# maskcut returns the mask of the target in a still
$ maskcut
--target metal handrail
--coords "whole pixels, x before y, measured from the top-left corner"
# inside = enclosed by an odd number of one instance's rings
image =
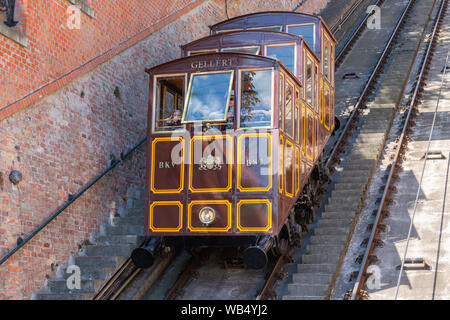
[[[137,144],[133,147],[126,153],[121,156],[121,159],[115,161],[104,171],[94,179],[80,191],[75,195],[53,214],[43,223],[37,228],[20,243],[14,248],[7,253],[0,261],[0,265],[1,265],[26,244],[60,214],[74,202],[104,176],[108,173],[120,163],[124,160],[139,147],[146,142],[147,138],[146,136]]]

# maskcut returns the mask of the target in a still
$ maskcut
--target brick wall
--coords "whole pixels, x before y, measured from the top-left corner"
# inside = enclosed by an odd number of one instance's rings
[[[123,1],[119,7],[115,1],[91,0],[94,18],[82,13],[81,30],[68,30],[65,26],[67,8],[72,2],[64,0],[41,0],[38,8],[35,1],[25,1],[27,47],[23,47],[0,35],[0,111],[8,110],[0,116],[0,257],[15,245],[18,238],[30,233],[73,194],[108,166],[112,154],[118,157],[121,152],[125,152],[145,136],[147,107],[148,79],[143,70],[180,56],[179,45],[210,34],[208,26],[226,19],[224,0],[177,0],[168,5],[166,1]],[[28,299],[33,291],[43,286],[46,275],[52,276],[51,263],[66,263],[69,254],[78,250],[78,245],[99,229],[100,224],[107,222],[111,204],[121,205],[126,194],[144,186],[146,147],[142,147],[127,161],[104,178],[50,224],[35,238],[0,267],[0,299]],[[248,1],[242,0],[227,0],[229,17],[252,12],[272,10],[291,10],[299,4],[299,0]],[[310,13],[317,12],[326,4],[326,0],[304,0],[298,11]],[[24,180],[16,187],[7,179],[11,170],[20,170]],[[53,83],[34,93],[32,99],[23,97],[57,78]],[[120,95],[113,94],[117,86]]]

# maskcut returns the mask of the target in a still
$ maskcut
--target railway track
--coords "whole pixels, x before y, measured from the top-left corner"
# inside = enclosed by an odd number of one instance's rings
[[[336,134],[335,143],[328,156],[327,166],[331,168],[338,159],[339,152],[343,150],[350,132],[358,119],[361,108],[365,106],[368,96],[375,87],[378,78],[383,66],[386,62],[402,27],[415,1],[410,0],[407,4],[393,31],[386,44],[382,44],[384,48],[363,89],[359,89],[358,99],[345,123],[344,128]],[[253,270],[256,280],[249,286],[253,286],[255,294],[251,298],[263,299],[268,298],[274,298],[273,287],[276,280],[283,277],[283,267],[290,262],[290,257],[282,256],[271,267],[258,275]],[[94,299],[118,299],[132,281],[138,276],[141,271],[135,268],[128,260],[106,284]],[[182,289],[189,290],[188,286],[195,269],[202,268],[198,257],[194,259],[167,293],[166,299],[173,299],[182,296]],[[326,223],[349,224],[349,214],[340,217],[338,212],[330,211],[322,213],[322,217],[328,214],[327,219],[321,219],[322,223],[318,222],[325,228],[321,230],[335,232],[334,227],[328,227]],[[342,62],[363,32],[369,15],[366,15],[363,21],[352,35],[351,39],[340,53]],[[158,264],[159,268],[152,273],[152,279],[147,286],[153,285],[159,277],[163,275],[174,258],[175,254],[163,258]],[[328,239],[326,235],[316,235],[316,240],[321,243],[312,242],[307,246],[309,251],[315,248],[321,250],[330,248],[326,244],[327,240],[335,242],[338,235],[334,234],[330,237],[328,233]],[[323,273],[319,270],[317,275],[306,274],[307,279],[302,275],[293,277],[300,281],[305,280],[310,281],[327,279],[332,278],[336,270],[331,270],[327,265],[324,270],[329,273]],[[366,169],[374,165],[375,160],[365,161],[358,159],[352,159],[353,163],[347,164],[357,169],[362,167]],[[229,298],[234,299],[242,297],[230,286],[231,296],[220,296],[220,291],[212,296],[208,295],[208,298]],[[364,131],[360,134],[359,143],[368,141],[372,142],[374,135],[370,132],[364,137]],[[377,115],[375,120],[386,117],[386,110],[372,113]],[[313,262],[319,256],[312,254],[308,258]],[[356,183],[358,190],[362,188],[362,183]],[[195,295],[190,294],[188,299],[195,299]],[[326,294],[329,294],[329,285],[327,285]],[[375,3],[380,4],[385,1],[380,0]],[[337,231],[342,231],[343,227],[339,227]],[[245,270],[236,272],[245,274]],[[344,183],[340,186],[347,185],[353,183]],[[344,211],[350,208],[343,206]],[[354,12],[356,7],[351,7]],[[360,191],[364,194],[364,188]],[[357,4],[362,5],[362,1]],[[364,198],[361,193],[360,198]],[[303,297],[312,297],[307,295]]]
[[[347,297],[353,300],[368,298],[367,293],[364,289],[364,285],[370,274],[367,269],[372,262],[377,262],[378,258],[374,253],[375,248],[383,245],[380,235],[381,230],[386,230],[386,225],[382,224],[383,218],[388,216],[387,208],[392,201],[393,193],[396,175],[403,161],[403,157],[406,152],[408,133],[413,125],[413,121],[431,63],[433,54],[438,41],[438,34],[448,5],[446,0],[442,0],[440,4],[436,19],[434,25],[421,65],[408,107],[405,112],[404,122],[401,133],[396,142],[393,159],[389,166],[390,168],[380,201],[370,233],[362,259],[361,264],[353,289],[348,293]],[[396,284],[396,290],[394,298],[397,299],[401,276],[406,263],[416,262],[417,267],[420,263],[425,270],[429,267],[426,263],[423,258],[415,259],[406,259],[406,254],[411,236],[411,232],[418,202],[418,199],[424,175],[426,162],[429,156],[441,155],[444,160],[446,156],[437,151],[430,152],[430,144],[432,136],[439,104],[439,98],[433,116],[433,124],[432,124],[427,148],[424,154],[424,159],[419,186],[414,203],[414,210],[409,227],[406,246],[403,257],[401,257],[401,261],[398,280]],[[447,50],[446,61],[442,70],[443,76],[440,88],[442,89],[443,82],[447,71],[448,55]]]

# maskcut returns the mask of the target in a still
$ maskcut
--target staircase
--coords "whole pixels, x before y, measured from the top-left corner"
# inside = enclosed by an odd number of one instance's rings
[[[383,147],[386,133],[391,122],[385,119],[393,119],[395,108],[383,106],[384,108],[374,108],[366,117],[366,122],[362,127],[347,161],[324,210],[306,249],[306,253],[302,257],[302,263],[297,266],[297,273],[293,274],[293,282],[288,285],[288,295],[284,296],[283,300],[318,300],[327,298],[331,294],[332,285],[342,259],[355,222],[355,218],[362,206],[365,195]]]
[[[59,266],[55,278],[46,280],[45,286],[43,289],[33,293],[31,299],[36,300],[91,300],[103,285],[123,263],[130,255],[133,249],[139,245],[143,239],[144,223],[144,192],[140,191],[135,198],[127,195],[125,208],[119,208],[119,216],[111,217],[109,223],[100,226],[100,233],[91,236],[90,243],[82,247],[79,253],[70,257],[67,265],[63,266]],[[73,275],[73,271],[67,273],[67,268],[72,265],[77,265],[81,271],[81,288],[69,290],[67,284],[67,279]]]

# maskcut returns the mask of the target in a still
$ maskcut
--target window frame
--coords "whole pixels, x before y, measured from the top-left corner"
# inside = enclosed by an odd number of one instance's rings
[[[322,44],[322,71],[323,77],[329,81],[331,84],[332,74],[332,58],[333,60],[332,47],[333,47],[330,38],[325,31],[323,31]],[[325,70],[325,45],[327,42],[328,54],[329,52],[328,63],[328,69],[329,73],[327,77]]]
[[[275,76],[274,67],[263,67],[259,68],[244,68],[238,70],[237,89],[238,94],[236,100],[237,104],[236,109],[236,125],[235,130],[260,129],[258,128],[265,129],[270,128],[274,128],[274,102]],[[242,98],[241,96],[242,92],[241,88],[242,84],[242,72],[255,71],[264,71],[269,69],[271,72],[271,110],[270,114],[271,114],[270,126],[241,127],[241,104]]]
[[[313,51],[315,51],[316,45],[316,23],[312,22],[312,23],[310,22],[306,23],[294,24],[286,25],[286,32],[294,35],[296,34],[289,32],[289,27],[293,27],[304,26],[312,25],[313,27],[313,40],[314,42],[312,46],[310,45],[311,49],[312,47]],[[305,42],[307,42],[306,40],[305,38]],[[308,44],[309,46],[309,43]]]
[[[261,46],[257,45],[258,46],[250,46],[232,47],[222,47],[220,50],[220,52],[225,52],[238,53],[234,51],[222,51],[225,49],[250,49],[257,48],[258,50],[256,54],[254,55],[260,55],[261,51]],[[252,53],[247,53],[250,54],[254,54]],[[238,52],[241,53],[243,52]]]
[[[229,70],[212,71],[202,72],[196,72],[190,74],[189,83],[186,93],[181,121],[182,124],[186,124],[213,123],[223,121],[224,123],[227,119],[227,113],[228,113],[231,94],[233,87],[233,83],[235,72],[234,68]],[[199,121],[186,121],[185,118],[192,88],[192,84],[194,76],[198,75],[219,74],[224,74],[229,72],[231,75],[231,80],[228,89],[227,105],[225,110],[223,119],[211,119]]]
[[[285,128],[284,133],[289,137],[293,139],[295,139],[295,134],[294,129],[295,131],[294,118],[295,100],[295,91],[296,87],[293,80],[291,80],[286,75],[285,79],[284,90],[284,120],[283,118],[284,123],[283,127]],[[291,113],[291,131],[293,131],[289,133],[286,128],[286,119],[287,121],[286,114],[286,109],[287,103],[286,96],[286,92],[288,84],[292,87],[292,92]]]
[[[184,77],[184,93],[186,93],[187,87],[187,78],[188,74],[186,73],[177,73],[175,74],[158,74],[153,76],[153,95],[152,100],[152,122],[151,126],[152,130],[152,133],[164,133],[183,132],[186,130],[186,126],[182,122],[182,128],[173,130],[171,131],[157,131],[156,122],[156,111],[157,113],[156,103],[160,101],[157,99],[159,90],[157,90],[158,84],[158,79],[161,78],[169,78]],[[184,107],[184,102],[183,104],[183,109]]]
[[[284,114],[285,94],[285,77],[284,73],[280,70],[279,73],[278,104],[278,129],[284,132]]]
[[[279,30],[275,30],[276,31],[282,32],[283,28],[283,25],[271,25],[273,26],[268,26],[254,27],[248,28],[244,30],[258,30],[271,31],[275,31],[273,30],[270,30],[270,28],[275,28],[275,27],[279,28]]]
[[[270,47],[282,47],[293,46],[294,48],[294,72],[291,72],[296,76],[297,76],[298,68],[298,47],[297,43],[293,42],[291,42],[287,43],[269,44],[264,45],[264,56],[267,57],[268,57],[267,52],[267,48]],[[288,67],[286,65],[286,68],[290,71]],[[279,61],[284,64],[282,61],[277,59]]]
[[[194,53],[194,55],[199,55],[204,54],[215,53],[219,52],[218,49],[197,49],[195,50],[190,50],[187,52],[187,56],[192,56],[192,53]]]

